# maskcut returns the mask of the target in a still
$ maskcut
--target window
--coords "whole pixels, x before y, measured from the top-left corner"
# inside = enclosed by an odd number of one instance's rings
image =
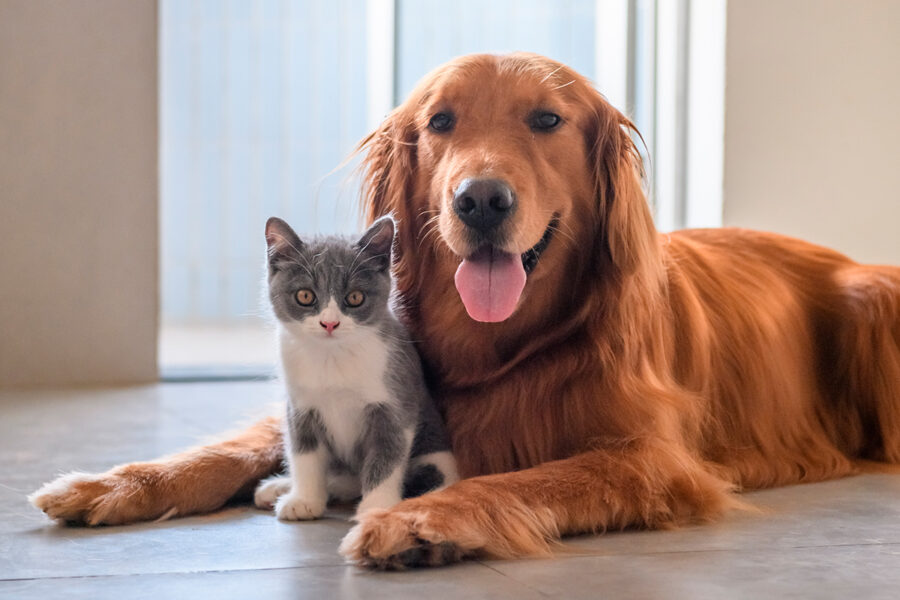
[[[279,215],[303,230],[326,232],[350,231],[356,227],[353,184],[343,184],[340,173],[332,174],[366,131],[366,16],[356,1],[293,1],[209,2],[165,0],[161,1],[161,246],[162,330],[160,360],[164,375],[175,367],[207,367],[211,365],[264,365],[273,363],[273,346],[260,300],[264,261],[263,227],[267,216]]]
[[[264,260],[263,224],[268,216],[279,215],[305,232],[350,232],[359,228],[353,161],[344,164],[358,142],[432,68],[461,53],[525,50],[548,55],[593,78],[612,103],[633,117],[646,142],[651,198],[663,230],[683,225],[692,214],[684,200],[695,172],[688,170],[690,111],[711,109],[688,94],[687,87],[705,68],[689,45],[691,26],[707,27],[697,15],[708,17],[720,0],[508,0],[443,2],[438,0],[263,0],[220,2],[165,0],[160,1],[162,306],[161,367],[170,375],[218,365],[218,372],[256,372],[275,361],[261,296]],[[702,144],[692,151],[714,155]]]

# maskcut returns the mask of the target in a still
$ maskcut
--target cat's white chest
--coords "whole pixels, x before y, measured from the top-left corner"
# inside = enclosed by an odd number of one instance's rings
[[[311,392],[329,393],[334,392],[354,393],[361,396],[372,397],[372,401],[386,401],[387,391],[384,382],[389,355],[389,348],[374,331],[359,328],[344,339],[338,336],[313,340],[299,339],[288,332],[281,332],[280,346],[283,372],[290,389],[296,388]]]
[[[311,339],[294,337],[287,331],[280,332],[280,345],[283,374],[290,400],[297,409],[316,408],[321,415],[327,431],[339,453],[348,456],[359,437],[364,410],[370,403],[389,403],[395,401],[388,392],[385,381],[389,357],[389,348],[374,331],[360,328],[341,339],[337,334],[334,338]]]

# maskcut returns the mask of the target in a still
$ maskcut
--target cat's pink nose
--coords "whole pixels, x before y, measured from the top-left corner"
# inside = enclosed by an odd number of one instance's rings
[[[341,322],[337,321],[327,322],[320,321],[320,325],[327,330],[327,335],[331,335],[334,329],[338,328]]]

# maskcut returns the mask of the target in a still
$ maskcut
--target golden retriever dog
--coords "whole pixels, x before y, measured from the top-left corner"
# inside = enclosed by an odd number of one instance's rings
[[[366,154],[365,206],[369,220],[390,212],[399,220],[395,268],[402,316],[417,340],[432,388],[445,415],[463,480],[448,488],[365,514],[340,548],[348,558],[372,566],[436,565],[468,556],[513,557],[547,554],[562,535],[631,527],[658,528],[711,519],[739,503],[736,491],[845,477],[874,462],[900,463],[900,267],[861,265],[836,252],[783,236],[735,229],[695,230],[661,235],[655,230],[642,185],[642,169],[631,122],[603,98],[586,79],[560,63],[532,54],[465,56],[435,70],[360,146]],[[31,500],[51,517],[89,524],[117,524],[214,510],[282,465],[281,424],[271,418],[226,441],[152,462],[124,465],[98,475],[70,474],[35,492]]]

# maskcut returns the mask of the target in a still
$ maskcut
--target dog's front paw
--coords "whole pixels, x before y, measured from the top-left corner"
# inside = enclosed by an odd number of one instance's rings
[[[358,516],[359,523],[346,535],[339,549],[344,557],[361,565],[381,569],[400,569],[410,567],[445,565],[468,556],[507,558],[550,554],[550,541],[559,537],[552,513],[547,509],[533,510],[515,495],[504,491],[487,478],[477,478],[459,482],[441,491],[406,500],[388,510],[373,510]]]
[[[289,477],[285,476],[273,476],[260,482],[254,493],[254,505],[258,508],[265,510],[272,510],[278,499],[289,492],[291,487],[291,481]]]
[[[44,485],[27,498],[32,504],[52,518],[69,523],[91,525],[116,525],[138,521],[172,517],[177,514],[177,509],[162,502],[163,498],[157,492],[156,480],[153,473],[144,473],[137,465],[136,472],[114,471],[98,474],[90,474],[75,472],[64,475]]]
[[[32,505],[46,513],[51,518],[67,522],[92,524],[92,514],[97,506],[108,493],[115,488],[103,476],[74,472],[59,477],[55,480],[47,483],[28,497]]]
[[[321,498],[310,498],[297,493],[289,492],[278,499],[275,505],[275,511],[278,518],[285,521],[311,520],[320,518],[324,513],[327,502],[327,497]]]
[[[341,543],[340,552],[344,557],[363,566],[381,569],[393,570],[415,567],[438,566],[458,561],[483,545],[477,538],[472,536],[473,531],[466,531],[454,520],[446,520],[425,506],[408,505],[406,501],[393,509],[385,510],[374,509],[358,513],[358,524],[351,529]]]

